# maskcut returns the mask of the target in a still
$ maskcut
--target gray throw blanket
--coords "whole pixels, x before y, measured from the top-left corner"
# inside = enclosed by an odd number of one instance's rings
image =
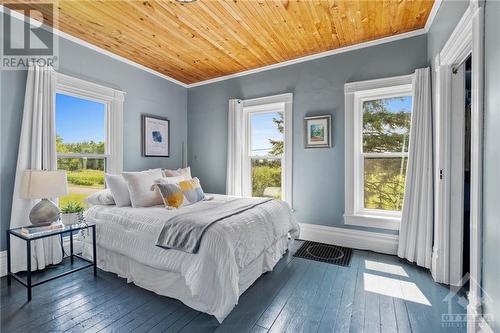
[[[197,253],[203,236],[206,230],[215,223],[231,216],[238,214],[269,201],[273,199],[265,198],[261,199],[249,198],[238,198],[207,209],[177,215],[171,218],[166,222],[161,231],[157,241],[157,246],[168,249],[174,249],[190,253]]]

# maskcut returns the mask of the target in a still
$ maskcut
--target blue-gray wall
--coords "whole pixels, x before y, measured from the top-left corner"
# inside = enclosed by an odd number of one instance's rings
[[[293,93],[293,121],[294,125],[293,146],[293,205],[299,222],[313,224],[342,227],[344,207],[344,84],[348,82],[380,78],[413,73],[415,69],[427,66],[427,52],[426,35],[415,37],[323,58],[189,89],[188,94],[188,143],[189,149],[188,158],[194,175],[199,177],[206,192],[225,193],[228,99],[233,98],[246,99],[289,92]],[[303,146],[303,117],[317,114],[333,114],[333,148],[305,150]]]
[[[500,242],[500,179],[499,175],[500,163],[500,150],[498,134],[500,130],[500,45],[499,41],[500,25],[500,1],[486,1],[485,28],[485,105],[484,131],[483,186],[483,269],[482,284],[484,292],[484,311],[494,332],[500,332],[500,260],[498,254],[498,246]]]
[[[440,52],[458,23],[465,12],[469,5],[469,0],[456,0],[454,1],[442,1],[439,9],[427,34],[427,54],[429,66],[433,67],[435,58]],[[433,69],[431,72],[432,78],[432,82],[436,82],[436,73]],[[434,86],[432,90],[434,104],[436,100],[436,90]],[[434,124],[437,124],[437,114],[434,112]],[[436,133],[436,127],[433,128],[434,136]],[[433,109],[436,109],[435,104]]]
[[[124,107],[124,170],[141,170],[149,168],[164,167],[176,168],[181,166],[181,151],[182,143],[187,141],[187,89],[183,87],[127,64],[62,38],[59,38],[59,72],[121,90],[126,92]],[[9,226],[12,197],[23,108],[26,78],[26,71],[1,71],[1,193],[0,250],[5,250],[5,230]],[[171,133],[170,158],[141,157],[141,113],[154,114],[169,118],[171,122]]]
[[[429,64],[433,63],[435,57],[441,50],[463,15],[469,4],[469,0],[451,0],[449,1],[442,1],[439,9],[434,19],[427,36],[427,48]]]

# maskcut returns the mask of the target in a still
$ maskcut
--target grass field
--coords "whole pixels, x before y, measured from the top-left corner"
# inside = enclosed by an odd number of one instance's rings
[[[67,196],[59,198],[59,205],[60,207],[64,207],[68,202],[78,202],[84,204],[86,207],[85,198],[89,197],[88,196],[88,194],[75,193],[71,193],[71,191]]]
[[[86,169],[80,169],[82,170],[71,171],[67,171],[67,175],[68,183],[79,186],[100,186],[104,185],[104,171],[100,170]]]
[[[84,170],[71,171],[67,171],[68,186],[69,192],[67,196],[59,198],[59,206],[63,207],[69,202],[77,202],[81,203],[86,206],[85,200],[91,193],[95,192],[104,188],[104,172],[99,170],[83,169]]]

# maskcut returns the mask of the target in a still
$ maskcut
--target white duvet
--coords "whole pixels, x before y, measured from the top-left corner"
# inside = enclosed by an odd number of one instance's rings
[[[86,213],[87,222],[96,224],[97,243],[99,247],[121,254],[143,264],[157,269],[181,274],[192,296],[206,305],[207,313],[214,315],[221,322],[237,303],[240,294],[239,285],[239,273],[266,250],[288,234],[295,238],[299,233],[299,228],[292,215],[289,206],[284,202],[273,200],[236,215],[232,216],[214,224],[204,234],[198,254],[192,254],[170,249],[165,249],[155,246],[159,234],[164,224],[171,217],[184,212],[203,209],[230,199],[228,196],[213,195],[214,200],[204,201],[176,210],[168,210],[163,207],[138,208],[109,206],[93,206]]]

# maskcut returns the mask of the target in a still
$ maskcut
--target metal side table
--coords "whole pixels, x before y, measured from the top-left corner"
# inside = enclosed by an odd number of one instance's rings
[[[28,235],[21,232],[22,228],[10,229],[6,231],[7,235],[7,277],[8,285],[11,285],[11,278],[13,278],[27,288],[27,295],[28,301],[31,301],[32,295],[32,288],[42,284],[89,267],[93,267],[95,277],[97,274],[96,247],[96,229],[94,224],[78,223],[80,224],[69,225],[52,230],[39,232]],[[76,257],[88,263],[86,264],[40,281],[33,283],[32,280],[31,255],[31,242],[40,239],[64,234],[69,232],[70,236],[70,255],[62,259],[69,258],[73,266],[75,256]],[[27,269],[25,281],[19,274],[11,272],[11,236],[14,236],[25,241],[26,243]],[[73,243],[73,235],[74,233],[86,229],[91,229],[93,249],[93,260],[91,261],[74,252]]]

